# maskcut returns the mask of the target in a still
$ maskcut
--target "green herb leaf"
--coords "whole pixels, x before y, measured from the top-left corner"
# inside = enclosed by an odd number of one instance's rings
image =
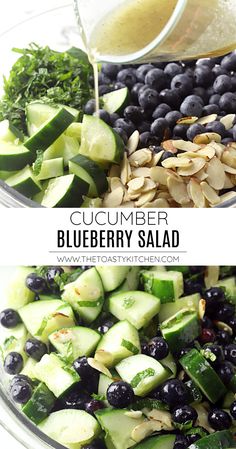
[[[35,161],[33,165],[33,172],[35,176],[39,175],[42,166],[44,153],[42,150],[37,150],[36,152],[37,156]]]
[[[131,384],[132,388],[136,388],[142,380],[143,380],[148,377],[153,377],[155,374],[155,370],[152,368],[148,368],[136,374],[136,376],[132,379]]]
[[[4,351],[5,350],[6,350],[10,348],[13,343],[17,341],[17,339],[13,336],[11,336],[6,339],[5,340],[3,344]]]
[[[78,301],[78,305],[81,307],[88,307],[95,308],[100,306],[102,302],[102,298],[99,299],[95,301]]]
[[[126,349],[135,355],[139,353],[139,349],[129,341],[124,339],[122,339],[121,347],[122,346],[126,348]]]
[[[216,361],[216,356],[212,351],[211,353],[210,349],[201,349],[200,352],[206,359],[211,361],[212,362]]]
[[[140,410],[146,408],[150,410],[154,410],[152,409],[167,411],[169,410],[169,407],[165,404],[160,401],[153,399],[148,398],[144,398],[137,401],[129,407],[131,408],[129,409],[135,410],[133,411]]]
[[[101,401],[105,401],[106,400],[106,396],[104,395],[100,395],[95,393],[91,393],[93,394],[91,395],[93,399]]]
[[[132,297],[127,297],[129,298],[125,298],[123,301],[123,307],[124,309],[128,309],[132,307],[135,303],[135,299]]]

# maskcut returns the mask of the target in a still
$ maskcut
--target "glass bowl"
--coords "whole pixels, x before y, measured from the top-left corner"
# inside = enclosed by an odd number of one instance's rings
[[[26,47],[30,42],[35,42],[43,46],[47,45],[56,50],[62,51],[67,49],[72,46],[83,47],[82,41],[79,35],[79,30],[74,11],[72,1],[71,3],[67,2],[62,6],[48,10],[21,22],[3,33],[0,33],[0,52],[1,56],[0,67],[0,74],[3,75],[8,73],[12,65],[19,56],[10,50],[14,47]],[[42,207],[41,205],[27,198],[7,185],[4,181],[0,180],[0,207],[21,207],[25,208],[32,207]],[[236,198],[227,201],[222,205],[216,207],[236,207]],[[1,89],[1,78],[0,81],[0,95],[2,94]]]

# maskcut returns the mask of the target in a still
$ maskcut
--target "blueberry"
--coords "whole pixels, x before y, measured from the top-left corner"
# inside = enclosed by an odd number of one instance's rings
[[[110,405],[116,408],[123,408],[127,407],[133,402],[134,398],[134,392],[132,388],[128,383],[121,381],[116,381],[118,382],[114,382],[108,387],[107,392],[107,399]]]
[[[213,329],[203,328],[201,332],[200,339],[201,343],[205,344],[206,343],[213,343],[216,339],[216,335]]]
[[[209,96],[205,88],[198,86],[193,89],[193,95],[195,95],[202,98],[204,104],[208,104],[207,103],[209,99]]]
[[[96,439],[94,440],[90,443],[82,446],[82,449],[106,449],[106,447],[102,439]]]
[[[0,322],[3,327],[8,328],[13,328],[17,326],[21,321],[21,319],[17,311],[14,310],[10,308],[3,310],[0,314]]]
[[[159,152],[163,151],[163,147],[161,146],[152,146],[151,149],[155,154],[159,153]]]
[[[174,157],[174,154],[172,152],[168,151],[164,151],[164,152],[161,157],[158,163],[158,165],[161,165],[162,162],[167,159],[171,157]]]
[[[150,356],[149,347],[148,343],[146,342],[142,342],[141,345],[141,353],[146,355],[149,356]]]
[[[224,137],[226,131],[225,127],[221,122],[217,121],[215,121],[208,123],[206,126],[206,130],[207,132],[211,132],[216,133]]]
[[[16,352],[10,352],[6,357],[4,361],[4,369],[8,374],[13,375],[20,373],[20,372],[23,368],[23,360],[22,355]]]
[[[225,296],[224,291],[222,288],[218,287],[211,287],[211,288],[206,290],[204,294],[204,297],[208,304],[210,304],[215,305],[215,301],[219,301],[221,302],[225,300]]]
[[[86,405],[91,399],[91,398],[88,393],[83,391],[81,388],[80,384],[78,383],[73,389],[68,392],[66,392],[61,398],[60,396],[60,401],[59,401],[62,408],[67,409],[72,409],[85,410]]]
[[[194,72],[194,78],[195,84],[196,86],[207,87],[213,82],[214,75],[213,74],[211,68],[210,68],[205,65],[200,65],[202,66],[196,66],[196,68]]]
[[[181,406],[177,406],[172,412],[172,420],[177,428],[178,426],[179,425],[186,425],[190,424],[193,426],[195,423],[198,417],[198,415],[195,409],[189,405],[185,405]]]
[[[202,115],[205,116],[213,114],[215,114],[219,115],[220,111],[220,109],[218,105],[216,104],[210,104],[203,107]]]
[[[231,77],[228,75],[221,75],[217,77],[213,85],[214,92],[221,95],[227,92],[231,91],[232,85]]]
[[[232,424],[232,420],[229,414],[223,410],[219,409],[214,409],[210,411],[208,415],[208,421],[211,427],[216,430],[218,431],[222,430],[229,429]]]
[[[142,110],[140,107],[136,106],[127,106],[124,111],[124,117],[129,120],[130,120],[135,124],[139,124],[142,120],[143,117]]]
[[[115,124],[116,120],[118,120],[120,118],[119,114],[118,114],[114,112],[115,113],[111,113],[110,116],[110,121],[112,125]]]
[[[154,337],[154,338],[150,340],[148,344],[150,356],[156,359],[157,360],[161,360],[168,356],[169,352],[169,348],[167,342],[161,337]]]
[[[229,321],[228,323],[229,325],[232,329],[234,334],[236,334],[236,317],[232,317]]]
[[[236,91],[236,76],[235,75],[231,77],[231,91],[234,92]]]
[[[218,343],[224,346],[230,344],[231,342],[231,334],[230,336],[229,332],[223,330],[219,330],[217,333],[217,339]]]
[[[146,121],[143,121],[140,125],[139,123],[138,130],[140,134],[147,132],[151,131],[150,130],[150,123]]]
[[[195,103],[200,103],[203,107],[204,105],[204,101],[201,96],[195,94],[193,95],[194,94],[190,95],[187,97],[185,98],[188,98],[189,101],[193,101]]]
[[[85,114],[90,115],[91,115],[95,112],[96,106],[96,101],[93,99],[92,99],[88,101],[84,107],[84,110]]]
[[[227,385],[231,380],[235,372],[235,370],[234,366],[231,362],[225,361],[224,360],[217,368],[217,372],[223,382]]]
[[[135,70],[131,68],[127,68],[120,71],[119,72],[117,76],[117,81],[124,83],[130,90],[133,86],[134,86],[137,81]]]
[[[209,359],[209,360],[212,365],[216,365],[224,361],[224,354],[221,346],[216,344],[207,344],[204,346],[204,350],[210,353],[214,354],[215,358],[215,360],[211,359],[213,360]]]
[[[232,71],[236,71],[236,53],[234,52],[229,54],[224,57],[221,63],[221,67],[230,72]]]
[[[151,126],[151,133],[156,136],[160,138],[160,139],[164,139],[163,138],[165,134],[167,130],[168,132],[168,124],[167,120],[163,118],[159,118],[154,121]]]
[[[118,81],[114,84],[113,89],[115,90],[119,90],[126,87],[127,86],[123,83]]]
[[[35,338],[31,338],[26,341],[24,349],[27,355],[33,359],[37,361],[40,361],[43,356],[43,355],[47,353],[47,348],[46,344]]]
[[[132,87],[131,92],[131,97],[134,102],[138,102],[138,97],[140,90],[140,89],[144,87],[144,84],[142,83],[137,83]]]
[[[173,135],[176,136],[181,139],[185,139],[187,135],[188,127],[188,126],[180,124],[178,125],[176,125],[173,130]]]
[[[33,382],[32,381],[28,376],[22,374],[18,374],[14,376],[11,380],[10,385],[10,390],[14,384],[20,382],[24,382],[30,384],[32,386],[33,386]]]
[[[191,78],[190,78],[185,74],[180,74],[182,75],[178,75],[173,78],[171,84],[171,89],[176,89],[177,93],[181,96],[185,96],[189,94],[192,91],[193,85]]]
[[[183,382],[177,379],[170,379],[165,382],[161,387],[161,400],[172,408],[176,407],[177,406],[184,405],[188,403],[188,392]]]
[[[168,87],[169,81],[168,83],[168,78],[165,74],[163,70],[156,68],[155,68],[147,72],[145,79],[145,84],[149,86],[151,86],[149,87],[156,90],[159,92],[167,87]]]
[[[176,124],[178,120],[182,118],[182,116],[181,112],[177,111],[172,111],[166,114],[165,118],[170,128],[173,128]]]
[[[85,411],[90,414],[93,415],[97,410],[105,408],[104,407],[104,405],[102,401],[94,399],[91,399],[85,406]]]
[[[226,70],[219,65],[216,65],[212,70],[213,73],[215,77],[216,78],[222,75],[228,75],[228,74],[227,70]]]
[[[86,357],[85,356],[77,358],[74,362],[73,365],[73,366],[75,370],[80,376],[82,380],[85,379],[85,380],[88,379],[96,374],[97,374],[96,370],[91,367],[88,363],[88,361]]]
[[[113,128],[116,133],[120,136],[125,144],[128,142],[128,137],[126,133],[122,128],[118,127],[115,127]]]
[[[98,331],[103,334],[107,333],[110,328],[114,325],[114,322],[112,320],[106,319],[108,320],[103,321],[98,328]]]
[[[136,76],[138,80],[138,81],[143,83],[148,72],[154,68],[155,67],[151,64],[143,64],[138,67],[136,71]]]
[[[180,109],[181,113],[185,116],[192,116],[201,117],[202,115],[203,106],[201,102],[193,98],[195,96],[187,96],[181,105]]]
[[[54,266],[50,266],[52,267],[48,267],[48,268],[45,275],[48,286],[53,289],[58,289],[58,285],[55,281],[55,278],[59,277],[64,273],[64,269],[62,267]]]
[[[225,138],[221,140],[221,144],[222,144],[226,146],[230,143],[232,143],[233,140],[231,136],[231,138],[227,137],[228,138]]]
[[[123,129],[126,133],[128,137],[135,131],[135,127],[133,123],[129,120],[122,118],[118,118],[120,119],[117,119],[114,125],[115,125],[115,128],[119,128]]]
[[[184,73],[193,80],[194,76],[194,72],[193,68],[189,67],[187,68],[186,68]]]
[[[142,148],[146,148],[146,147],[159,145],[161,143],[161,139],[153,135],[153,134],[149,132],[145,132],[141,134],[140,133],[139,143],[139,147]]]
[[[236,365],[236,344],[228,344],[224,349],[225,355],[225,359],[230,362]]]
[[[109,86],[105,84],[101,84],[103,85],[99,85],[99,95],[100,97],[108,93],[109,93],[114,90],[113,87]]]
[[[215,63],[212,59],[207,58],[203,58],[198,60],[196,65],[197,67],[206,66],[211,69],[214,67]]]
[[[162,102],[169,105],[172,108],[179,108],[179,107],[181,103],[181,98],[177,89],[165,89],[161,91],[159,97],[161,102]]]
[[[204,133],[205,133],[205,129],[203,125],[199,124],[192,124],[188,129],[187,134],[187,138],[192,141],[196,136],[197,135]]]
[[[23,381],[16,382],[13,384],[10,390],[10,394],[14,402],[21,404],[25,404],[31,398],[32,394],[32,388],[30,384],[29,383],[22,380]]]
[[[160,102],[158,93],[153,89],[147,88],[149,89],[144,90],[143,92],[139,93],[139,99],[138,97],[139,103],[139,105],[145,110],[149,110],[153,111],[157,106]]]
[[[221,96],[219,103],[220,108],[229,114],[231,113],[235,113],[236,107],[236,95],[235,93],[227,92]]]
[[[192,433],[194,434],[187,435],[188,444],[189,446],[191,445],[200,439],[201,439],[201,436],[197,433]]]
[[[184,69],[183,68],[180,64],[176,63],[171,63],[167,64],[164,70],[164,73],[172,78],[176,76],[177,75],[182,74]]]
[[[154,119],[163,118],[170,112],[171,112],[171,107],[168,105],[164,103],[159,104],[157,107],[154,111],[152,115],[153,120]]]
[[[232,316],[234,315],[235,311],[235,306],[229,303],[225,303],[225,304],[220,305],[220,307],[216,310],[215,317],[217,320],[223,322],[228,323]]]
[[[186,279],[184,282],[185,289],[185,293],[188,295],[195,293],[199,293],[202,294],[203,288],[202,284],[197,280],[191,279]]]
[[[118,73],[122,68],[122,66],[117,64],[104,63],[102,66],[102,72],[108,77],[112,80],[116,78]]]
[[[103,109],[99,109],[98,111],[94,112],[93,116],[97,116],[102,120],[109,125],[111,124],[110,115],[108,112]]]
[[[99,71],[98,77],[99,85],[109,85],[111,83],[111,79],[102,71],[100,73]]]
[[[185,347],[183,348],[179,351],[178,356],[179,359],[186,355],[187,353],[191,351],[192,348],[188,347]]]
[[[187,449],[189,445],[188,440],[188,438],[186,436],[182,435],[177,435],[175,441],[173,449]]]
[[[210,104],[215,104],[219,106],[219,104],[221,97],[219,94],[213,94],[209,99],[209,104],[212,105]]]
[[[230,413],[234,420],[236,420],[236,401],[235,401],[231,404],[230,409]]]
[[[27,288],[35,293],[42,293],[46,288],[46,282],[44,278],[40,276],[35,273],[30,273],[26,278],[26,286]]]

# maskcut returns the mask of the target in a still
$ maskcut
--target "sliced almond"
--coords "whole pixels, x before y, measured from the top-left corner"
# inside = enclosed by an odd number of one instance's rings
[[[150,421],[147,420],[135,427],[132,431],[131,436],[132,440],[133,440],[137,443],[141,442],[143,440],[154,433],[155,431],[160,432],[162,429],[161,424],[160,422]]]
[[[134,202],[132,201],[128,201],[130,202],[123,202],[122,205],[118,206],[118,208],[134,208],[135,206]]]
[[[140,167],[142,168],[137,168],[132,170],[132,177],[150,177],[152,168]]]
[[[146,416],[151,420],[160,422],[163,430],[172,430],[174,427],[172,423],[171,415],[169,412],[161,410],[154,409],[150,411],[147,411]]]
[[[137,207],[141,207],[145,205],[145,203],[151,202],[155,196],[156,192],[156,189],[152,190],[150,192],[144,193],[139,197],[138,201],[135,202],[135,206]]]
[[[198,119],[197,122],[198,123],[202,125],[205,125],[214,121],[217,119],[217,114],[212,114],[205,116]]]
[[[223,165],[225,172],[231,174],[236,175],[236,169],[225,164],[223,164]]]
[[[192,163],[191,159],[182,157],[183,158],[170,157],[162,162],[162,165],[163,167],[168,169],[180,167],[188,167],[192,165]]]
[[[191,179],[189,185],[189,194],[191,198],[194,203],[195,207],[199,208],[203,208],[206,207],[206,200],[204,196],[200,185],[199,182],[198,182],[193,179]]]
[[[147,165],[146,163],[146,166],[151,168],[152,167],[158,166],[157,165],[161,158],[164,153],[164,149],[163,151],[159,151],[158,153],[153,154],[152,159]]]
[[[209,145],[215,149],[215,153],[218,158],[221,159],[222,155],[225,150],[225,146],[220,143],[213,142],[212,141]]]
[[[230,192],[228,192],[220,196],[220,204],[223,205],[225,204],[223,203],[229,202],[227,201],[231,202],[236,199],[236,192],[232,191]]]
[[[227,165],[231,167],[236,169],[236,150],[232,148],[227,148],[222,155],[221,161]]]
[[[128,183],[131,178],[131,170],[129,162],[127,156],[127,155],[125,152],[121,165],[121,175],[120,177],[123,184],[124,185],[126,185]]]
[[[129,156],[135,152],[137,150],[139,142],[139,136],[140,136],[138,131],[137,130],[133,132],[133,133],[129,138],[127,144],[127,151]]]
[[[200,320],[203,320],[206,310],[206,301],[204,299],[200,299],[199,304],[199,309],[198,311]]]
[[[152,151],[148,149],[142,149],[135,151],[129,158],[129,162],[131,166],[136,167],[142,167],[146,165],[147,163],[151,162],[152,158]]]
[[[124,414],[130,418],[137,419],[141,418],[143,415],[142,411],[129,410],[131,411],[126,411]]]
[[[138,177],[140,178],[135,178],[130,181],[129,180],[128,186],[131,191],[136,192],[140,191],[143,187],[145,182],[145,178],[143,177]]]
[[[205,171],[205,167],[202,169],[194,175],[195,178],[202,182],[203,181],[205,181],[208,177],[207,173]]]
[[[167,185],[169,189],[169,191],[173,199],[179,204],[183,205],[187,203],[189,203],[190,199],[188,195],[187,188],[186,184],[182,181],[183,182],[178,181],[174,176],[169,176],[167,180]]]
[[[234,176],[230,175],[225,172],[225,181],[223,189],[230,189],[234,187],[235,185],[234,180]]]
[[[232,128],[234,124],[236,116],[235,114],[229,114],[225,116],[220,119],[220,122],[225,126],[226,130],[228,130]]]
[[[111,365],[113,362],[113,357],[112,353],[109,352],[101,349],[98,349],[95,354],[94,358],[99,362],[106,366],[111,366]]]
[[[233,335],[233,331],[231,327],[227,324],[223,322],[219,321],[215,321],[214,323],[216,327],[220,330],[226,331],[227,332],[231,335]]]
[[[209,426],[208,418],[209,410],[205,410],[207,409],[201,404],[194,404],[193,406],[196,411],[198,415],[197,422],[196,420],[196,425],[202,427],[208,431],[209,433],[213,433],[216,431]]]
[[[158,167],[155,167],[151,168],[150,173],[151,178],[154,182],[158,182],[158,183],[166,186],[167,184],[168,173],[167,172],[165,168],[157,166]]]
[[[144,185],[142,189],[142,193],[144,193],[149,192],[149,191],[157,188],[158,186],[158,184],[152,180],[148,178],[145,178],[145,180]]]
[[[201,182],[201,184],[200,184],[203,194],[209,203],[214,205],[219,203],[220,202],[220,198],[217,194],[215,190],[206,182]]]
[[[179,140],[174,140],[173,143],[174,147],[179,150],[186,151],[190,151],[194,152],[200,149],[201,147],[198,145],[189,141]]]
[[[196,123],[198,121],[198,117],[194,116],[188,116],[190,117],[186,117],[180,118],[177,122],[177,124],[184,125],[190,125]]]
[[[193,158],[192,160],[192,164],[190,167],[180,168],[177,171],[177,173],[181,176],[191,176],[195,174],[200,171],[204,166],[205,168],[206,162],[204,158],[197,157],[199,158]]]
[[[166,140],[160,145],[165,149],[163,150],[169,151],[175,153],[177,152],[177,150],[175,146],[174,145],[174,141],[172,140]]]
[[[112,177],[114,178],[110,178],[109,182],[111,191],[115,190],[120,187],[125,191],[125,188],[122,183],[120,178],[116,177]]]
[[[169,204],[169,203],[166,199],[158,198],[151,202],[146,203],[143,207],[146,208],[165,208],[165,209],[170,207]]]
[[[119,165],[112,165],[109,172],[109,176],[110,178],[115,177],[120,177],[120,172],[121,170]]]
[[[102,373],[107,376],[107,377],[112,378],[112,375],[106,366],[104,365],[100,362],[93,358],[88,358],[87,361],[89,365],[90,366],[96,370]]]
[[[220,160],[216,157],[213,157],[209,162],[206,168],[206,172],[208,175],[207,181],[209,185],[215,189],[215,190],[219,190],[223,189],[225,181],[225,173],[223,165]]]
[[[120,187],[117,188],[110,193],[105,194],[105,196],[103,202],[103,206],[109,208],[117,207],[121,205],[123,200],[124,193],[122,188]]]
[[[197,151],[197,154],[200,156],[204,157],[209,160],[213,158],[214,157],[216,152],[214,148],[210,145],[206,145],[205,147]]]
[[[205,275],[204,280],[206,288],[209,288],[213,286],[217,283],[219,278],[220,270],[219,266],[208,266]]]
[[[208,144],[212,142],[213,141],[217,143],[220,143],[222,138],[221,137],[219,134],[215,133],[203,133],[196,136],[195,136],[193,141],[194,143],[199,145],[200,144]]]

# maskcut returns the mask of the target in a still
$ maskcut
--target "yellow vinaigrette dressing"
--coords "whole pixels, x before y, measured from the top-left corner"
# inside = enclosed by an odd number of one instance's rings
[[[235,49],[236,45],[236,0],[188,0],[182,13],[173,27],[160,44],[144,54],[137,62],[169,61],[179,59],[187,59],[221,55]],[[86,46],[90,60],[94,67],[96,104],[98,109],[99,102],[98,87],[98,76],[97,61],[112,61],[114,57],[119,57],[122,63],[122,57],[130,56],[130,61],[133,61],[132,54],[141,50],[154,41],[167,25],[175,10],[178,2],[177,0],[126,0],[122,4],[105,15],[93,28],[90,36],[86,36]]]

